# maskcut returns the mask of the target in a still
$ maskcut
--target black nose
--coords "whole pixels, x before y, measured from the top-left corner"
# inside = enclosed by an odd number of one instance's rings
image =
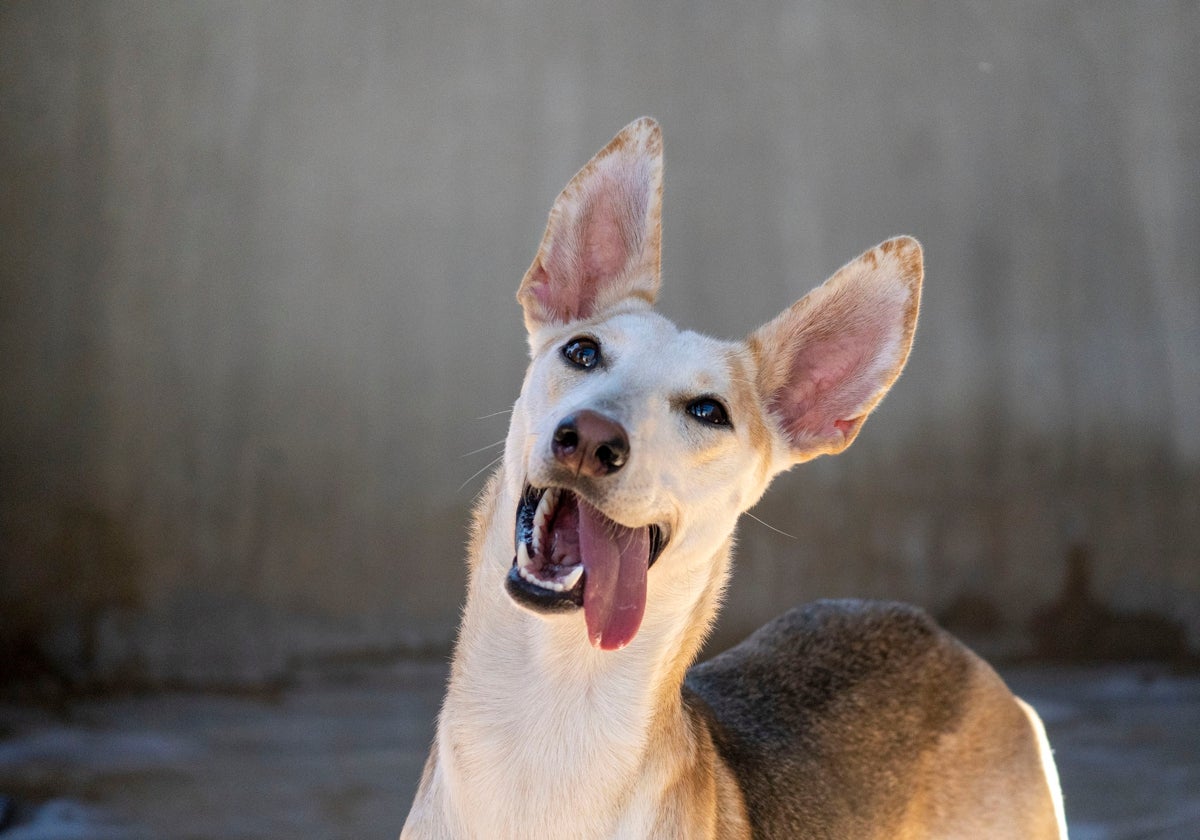
[[[551,448],[556,460],[572,469],[575,473],[593,477],[598,477],[614,473],[622,468],[628,459],[630,447],[627,433],[619,423],[597,412],[584,409],[563,419],[554,432]]]

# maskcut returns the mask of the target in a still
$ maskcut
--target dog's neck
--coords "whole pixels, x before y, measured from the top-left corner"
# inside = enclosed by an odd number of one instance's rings
[[[687,558],[666,551],[652,571],[651,593],[641,628],[628,647],[611,653],[590,646],[580,613],[548,618],[524,611],[504,592],[503,581],[513,559],[512,512],[517,504],[516,486],[501,475],[494,480],[477,513],[468,598],[447,696],[440,720],[437,748],[443,810],[466,834],[495,836],[496,825],[524,826],[524,836],[561,836],[565,824],[580,826],[580,836],[649,830],[635,821],[654,814],[654,807],[638,808],[639,782],[651,774],[658,783],[643,790],[662,792],[662,780],[680,770],[662,764],[691,754],[690,730],[679,694],[685,671],[697,654],[717,608],[729,565],[729,530]],[[663,738],[688,741],[659,750]]]

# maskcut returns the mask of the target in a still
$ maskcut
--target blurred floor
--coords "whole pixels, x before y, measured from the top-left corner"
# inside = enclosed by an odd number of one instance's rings
[[[329,667],[300,678],[293,687],[270,699],[179,693],[78,702],[62,717],[18,707],[0,707],[0,793],[16,803],[15,825],[0,832],[0,840],[83,838],[94,840],[236,838],[393,838],[398,835],[425,758],[447,670],[441,663],[404,662],[391,665]],[[1041,711],[1057,754],[1073,839],[1077,840],[1192,839],[1200,837],[1200,675],[1177,675],[1159,666],[1069,667],[1024,666],[1002,669],[1011,686]]]

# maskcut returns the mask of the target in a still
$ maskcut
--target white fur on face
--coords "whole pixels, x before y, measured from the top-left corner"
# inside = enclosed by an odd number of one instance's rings
[[[604,319],[539,330],[531,339],[537,348],[514,413],[514,427],[506,469],[523,474],[535,487],[555,483],[556,468],[549,443],[560,420],[582,409],[596,410],[621,423],[629,435],[631,452],[621,471],[607,478],[592,500],[609,518],[629,527],[665,523],[671,534],[671,548],[687,546],[694,531],[731,530],[738,514],[761,496],[770,450],[754,440],[750,430],[762,425],[763,406],[736,399],[749,391],[729,361],[746,353],[740,345],[677,329],[671,322],[649,310],[632,310]],[[591,371],[574,368],[561,357],[561,346],[581,335],[598,341],[605,363]],[[688,403],[702,396],[717,397],[730,411],[731,427],[710,426],[687,413]]]

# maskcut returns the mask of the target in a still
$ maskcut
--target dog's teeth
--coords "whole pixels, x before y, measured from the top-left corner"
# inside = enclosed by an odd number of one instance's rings
[[[583,574],[583,567],[581,564],[574,567],[561,582],[561,591],[573,589]]]
[[[532,535],[534,554],[539,555],[542,551],[541,541],[540,537],[546,526],[546,522],[550,513],[556,505],[559,491],[553,487],[543,493],[535,513],[533,524]]]
[[[521,577],[527,581],[541,588],[553,591],[560,592],[564,590],[563,586],[560,582],[544,580],[522,566],[518,565],[518,572]]]
[[[540,552],[540,534],[544,526],[545,515],[545,506],[546,498],[549,492],[548,490],[542,497],[535,511],[532,526],[532,542],[534,553],[537,554]]]
[[[518,567],[522,575],[527,577],[526,572],[532,565],[532,561],[530,557],[528,548],[525,542],[522,540],[518,542],[517,555]]]

